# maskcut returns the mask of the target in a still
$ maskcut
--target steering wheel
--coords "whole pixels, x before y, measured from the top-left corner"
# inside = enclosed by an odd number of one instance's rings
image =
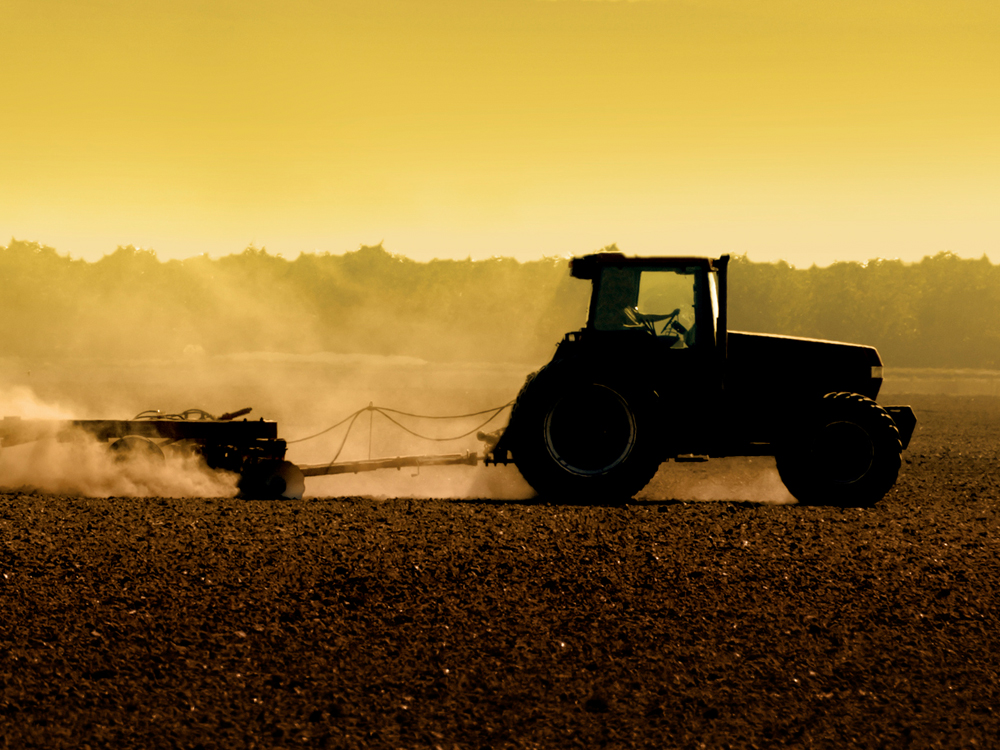
[[[644,314],[631,307],[627,307],[623,310],[629,322],[625,324],[627,328],[642,328],[652,335],[657,336],[655,325],[657,322],[666,321],[659,335],[666,335],[668,328],[681,329],[680,333],[681,337],[686,330],[677,320],[680,311],[680,307],[667,314]]]
[[[661,320],[666,320],[661,330],[660,335],[666,334],[668,329],[674,325],[680,312],[680,307],[665,316],[656,316]]]

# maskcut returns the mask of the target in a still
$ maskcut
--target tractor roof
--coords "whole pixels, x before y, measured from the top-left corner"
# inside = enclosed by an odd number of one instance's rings
[[[601,252],[574,258],[570,260],[570,272],[573,277],[583,279],[595,279],[603,267],[640,267],[644,268],[667,267],[701,266],[713,270],[725,266],[729,260],[729,256],[725,255],[717,259],[707,257],[685,256],[653,256],[649,257],[627,256],[621,253],[609,252]]]

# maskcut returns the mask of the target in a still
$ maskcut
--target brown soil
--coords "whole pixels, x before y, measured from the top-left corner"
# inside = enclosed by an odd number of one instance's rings
[[[920,396],[910,400],[921,419],[897,487],[872,510],[733,502],[637,501],[622,508],[518,502],[334,498],[272,503],[221,499],[92,499],[32,494],[0,494],[0,747],[136,747],[553,748],[584,747],[717,748],[988,748],[1000,734],[1000,650],[996,649],[999,527],[996,437],[1000,399]]]

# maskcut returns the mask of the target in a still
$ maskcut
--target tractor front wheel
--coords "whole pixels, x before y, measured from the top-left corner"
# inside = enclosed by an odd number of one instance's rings
[[[824,397],[816,406],[794,421],[776,455],[777,468],[782,479],[791,494],[805,504],[869,507],[881,499],[895,483],[901,464],[901,443],[898,430],[891,416],[873,400],[855,393],[832,393]]]

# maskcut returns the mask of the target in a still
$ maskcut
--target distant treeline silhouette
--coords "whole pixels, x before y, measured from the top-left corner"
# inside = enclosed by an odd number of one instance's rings
[[[252,246],[240,253],[214,259],[204,256],[161,262],[152,251],[125,246],[95,262],[76,260],[38,243],[13,240],[0,250],[0,357],[44,358],[99,357],[117,360],[263,351],[303,354],[321,351],[409,356],[435,361],[544,362],[563,333],[584,325],[590,285],[569,277],[566,258],[549,258],[523,263],[512,259],[415,261],[388,252],[379,244],[343,254],[303,254],[291,261]],[[858,342],[877,346],[889,367],[997,368],[1000,333],[1000,270],[986,259],[966,260],[947,252],[911,264],[882,260],[837,263],[824,268],[795,269],[785,263],[755,263],[742,256],[733,257],[730,288],[730,325],[735,329]]]

